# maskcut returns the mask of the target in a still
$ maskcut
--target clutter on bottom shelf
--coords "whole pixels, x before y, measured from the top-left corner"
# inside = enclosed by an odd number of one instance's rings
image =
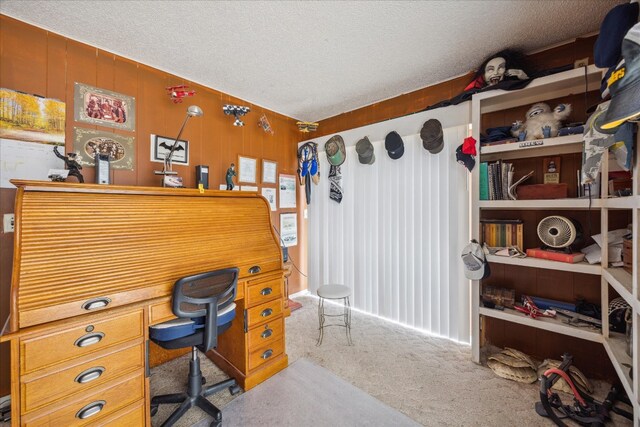
[[[580,425],[591,426],[604,426],[606,421],[611,421],[614,413],[633,421],[633,407],[630,400],[621,387],[613,385],[603,401],[596,400],[592,395],[593,391],[590,383],[579,370],[572,365],[573,359],[570,354],[564,353],[562,362],[547,360],[539,367],[540,385],[540,402],[535,403],[535,412],[541,416],[547,417],[558,426],[566,426],[564,420],[571,419]],[[563,403],[562,398],[557,392],[559,390],[568,393],[573,396],[573,402]],[[627,407],[621,407],[619,403],[623,403]]]

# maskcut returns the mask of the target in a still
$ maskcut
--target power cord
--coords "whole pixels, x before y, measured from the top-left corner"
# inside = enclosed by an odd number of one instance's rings
[[[308,278],[308,276],[299,270],[299,269],[292,258],[290,254],[288,254],[288,258],[290,259],[292,264],[297,271],[303,276],[307,278]],[[283,241],[279,232],[275,226],[276,225],[272,225],[273,228],[277,234],[280,240],[283,249],[285,246],[284,241]]]

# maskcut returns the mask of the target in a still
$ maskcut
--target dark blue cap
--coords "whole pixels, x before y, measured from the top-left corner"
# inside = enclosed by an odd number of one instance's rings
[[[616,66],[621,56],[621,45],[626,33],[638,22],[639,9],[640,7],[638,3],[624,3],[616,6],[610,10],[602,22],[599,35],[594,46],[594,59],[595,65],[601,68],[608,68]]]

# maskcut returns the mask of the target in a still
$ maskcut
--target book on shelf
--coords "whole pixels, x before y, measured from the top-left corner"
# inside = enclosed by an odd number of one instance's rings
[[[488,163],[483,161],[480,165],[479,176],[479,192],[480,192],[479,196],[480,200],[489,200],[488,174]]]
[[[543,259],[562,262],[569,263],[578,263],[584,261],[585,254],[580,252],[572,253],[567,253],[545,250],[538,248],[532,248],[526,250],[527,256],[535,258]]]
[[[514,173],[513,164],[499,161],[491,163],[481,163],[480,176],[480,200],[507,200],[511,199],[509,195],[509,190],[512,184]],[[487,199],[482,197],[486,195]],[[486,176],[484,171],[486,169]]]
[[[510,220],[481,219],[481,232],[482,240],[487,246],[494,247],[506,247],[515,246],[522,251],[523,247],[523,221],[518,219]]]

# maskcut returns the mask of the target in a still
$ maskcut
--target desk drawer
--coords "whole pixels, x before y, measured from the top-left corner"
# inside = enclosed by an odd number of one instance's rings
[[[247,309],[247,327],[252,328],[253,326],[267,322],[279,316],[282,312],[282,299],[278,299],[249,309]]]
[[[78,426],[96,422],[113,413],[143,398],[144,394],[144,378],[141,370],[138,374],[113,382],[111,386],[89,395],[68,405],[59,407],[52,411],[41,416],[33,417],[23,416],[24,425],[28,427],[35,426]]]
[[[281,338],[258,349],[251,352],[249,356],[249,369],[250,371],[257,368],[262,365],[274,359],[278,356],[284,352],[284,340]]]
[[[250,352],[254,349],[268,344],[282,337],[284,328],[284,317],[279,317],[279,318],[272,320],[265,324],[252,329],[247,333],[248,337],[248,347]]]
[[[123,314],[116,317],[94,321],[88,318],[84,324],[76,326],[43,336],[30,339],[26,339],[21,342],[21,369],[23,374],[54,364],[97,351],[112,345],[143,336],[143,310]]]
[[[247,287],[246,304],[247,307],[252,307],[269,301],[277,298],[281,298],[283,284],[281,278],[260,283],[253,284]]]
[[[61,398],[81,392],[86,392],[92,388],[105,383],[119,376],[140,368],[144,367],[144,347],[142,343],[98,357],[94,360],[59,371],[49,375],[25,382],[21,387],[23,414],[56,401]]]
[[[105,417],[89,425],[92,427],[100,427],[104,426],[115,427],[126,427],[145,426],[145,412],[144,399],[130,406],[118,411],[109,417]]]

